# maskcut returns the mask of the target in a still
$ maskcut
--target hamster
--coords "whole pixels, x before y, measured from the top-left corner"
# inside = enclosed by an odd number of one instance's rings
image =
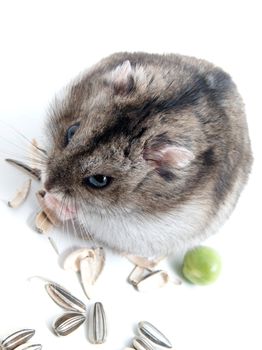
[[[252,155],[243,103],[234,83],[227,73],[207,61],[175,54],[164,55],[141,53],[116,53],[104,59],[78,77],[51,104],[46,127],[48,158],[45,165],[44,186],[47,192],[45,199],[47,205],[58,213],[65,220],[76,220],[95,241],[116,251],[146,257],[164,256],[197,244],[218,230],[231,213],[248,178],[252,163]]]

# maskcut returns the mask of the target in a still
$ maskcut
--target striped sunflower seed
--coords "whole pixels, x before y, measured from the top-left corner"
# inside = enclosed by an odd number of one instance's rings
[[[5,350],[11,350],[15,349],[19,346],[25,343],[33,337],[35,333],[35,330],[31,329],[23,329],[12,334],[3,340],[1,344],[2,346]]]
[[[105,342],[107,337],[107,327],[106,318],[104,310],[102,303],[98,302],[97,302],[91,306],[89,313],[88,331],[88,335],[89,341],[93,344],[101,344]]]
[[[66,336],[73,332],[85,322],[86,318],[82,313],[76,312],[68,312],[70,313],[66,313],[61,316],[55,321],[53,325],[53,329],[56,335],[61,336]]]
[[[76,311],[82,313],[86,312],[86,305],[81,301],[75,297],[69,292],[67,290],[60,286],[55,284],[50,283],[45,286],[45,287],[48,294],[56,304],[68,311]]]
[[[170,342],[166,337],[166,336],[161,333],[157,328],[150,323],[146,321],[142,321],[138,323],[138,328],[141,334],[154,343],[160,346],[162,346],[168,348],[172,348],[172,344]]]
[[[155,350],[155,348],[150,344],[148,340],[142,337],[135,337],[133,340],[133,345],[136,350]]]

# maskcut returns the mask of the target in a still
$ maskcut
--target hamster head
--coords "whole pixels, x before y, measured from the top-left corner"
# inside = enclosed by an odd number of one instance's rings
[[[151,214],[169,209],[169,202],[170,190],[174,191],[174,169],[183,173],[194,157],[192,151],[186,147],[183,137],[184,129],[178,119],[176,130],[170,130],[170,125],[167,121],[172,116],[172,106],[163,93],[159,94],[159,86],[164,83],[160,77],[158,82],[157,72],[146,71],[142,66],[131,66],[130,62],[126,60],[110,70],[98,75],[97,71],[92,71],[68,88],[65,97],[60,100],[56,99],[51,109],[47,132],[49,136],[49,157],[46,170],[45,187],[50,193],[57,194],[62,198],[65,206],[71,207],[71,212],[77,212],[96,211],[102,214],[121,210],[142,212]],[[182,192],[181,188],[177,193],[178,197]]]

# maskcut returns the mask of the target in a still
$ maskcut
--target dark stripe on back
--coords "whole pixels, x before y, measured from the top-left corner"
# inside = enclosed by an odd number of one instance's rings
[[[95,136],[90,144],[89,152],[92,152],[96,148],[98,144],[105,144],[114,138],[121,136],[126,136],[130,143],[136,138],[141,137],[145,130],[143,125],[146,120],[160,113],[167,113],[173,110],[178,110],[186,108],[186,107],[196,105],[202,97],[206,96],[212,103],[217,103],[221,98],[220,94],[224,92],[221,87],[228,88],[227,83],[230,78],[226,76],[223,81],[221,74],[218,74],[220,86],[218,90],[211,88],[205,78],[199,75],[196,75],[194,80],[175,97],[172,97],[168,99],[162,100],[158,97],[154,97],[144,102],[143,106],[127,106],[122,108],[122,110],[116,110],[114,114],[115,116],[115,121],[107,127],[99,134]],[[128,155],[128,149],[124,152]]]

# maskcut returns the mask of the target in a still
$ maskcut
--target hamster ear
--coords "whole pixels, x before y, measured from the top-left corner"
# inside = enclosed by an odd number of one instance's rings
[[[116,94],[124,94],[130,92],[134,86],[134,78],[133,74],[134,74],[132,67],[129,60],[126,60],[121,64],[116,67],[110,74],[109,80],[113,85]]]
[[[184,168],[195,158],[193,153],[189,150],[183,147],[165,144],[158,148],[145,148],[143,156],[145,160],[151,163],[155,168],[159,168],[163,166],[167,166],[177,168]]]

